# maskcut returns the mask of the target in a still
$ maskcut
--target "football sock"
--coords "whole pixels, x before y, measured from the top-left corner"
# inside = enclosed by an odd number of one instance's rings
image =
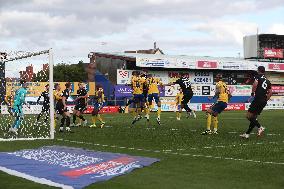
[[[37,116],[37,120],[36,118],[37,122],[38,122],[42,114],[41,113]]]
[[[76,121],[76,117],[78,116],[74,115],[73,116],[73,123],[74,125]]]
[[[62,116],[61,123],[60,127],[63,127],[66,119],[67,118],[63,117]]]
[[[44,120],[45,124],[47,122],[49,117],[47,115]]]
[[[176,112],[176,117],[179,118],[181,117],[181,113],[180,112]]]
[[[54,124],[54,128],[56,128],[57,121],[59,120],[59,116],[58,118],[55,114]]]
[[[186,103],[184,106],[184,109],[188,112],[192,112],[192,111]]]
[[[161,107],[158,107],[157,115],[159,119],[160,118],[161,112]]]
[[[261,126],[257,119],[255,119],[255,124],[257,128],[260,128]]]
[[[150,109],[149,105],[146,109],[146,114],[149,115],[150,113]]]
[[[70,117],[68,115],[66,118],[66,127],[69,127],[70,125]]]
[[[257,119],[255,118],[251,118],[250,120],[250,124],[248,129],[246,133],[246,134],[250,134],[254,128],[255,126],[259,128],[261,127]]]
[[[140,115],[141,113],[141,108],[138,108],[137,110],[137,114]]]
[[[102,118],[98,113],[97,117],[100,122],[103,122],[103,119]]]
[[[85,121],[84,117],[81,115],[78,117],[83,121]]]
[[[92,119],[94,126],[96,123],[96,116],[93,116]]]
[[[211,125],[211,121],[212,117],[211,114],[207,114],[207,130],[210,130]]]
[[[138,114],[137,111],[139,110],[137,109],[133,111],[133,115],[135,119],[136,118]]]
[[[214,117],[213,115],[213,123],[214,131],[217,131],[218,129],[218,117]]]
[[[21,121],[20,119],[22,119],[18,116],[17,116],[15,121],[12,127],[18,129],[20,125]]]

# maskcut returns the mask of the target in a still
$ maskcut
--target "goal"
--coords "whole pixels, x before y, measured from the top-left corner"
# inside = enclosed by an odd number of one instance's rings
[[[54,139],[54,109],[53,90],[54,86],[53,81],[53,53],[52,49],[35,52],[26,52],[22,51],[12,52],[6,52],[5,56],[1,56],[0,63],[0,90],[1,94],[0,99],[1,106],[0,113],[0,140],[24,140],[47,139]]]

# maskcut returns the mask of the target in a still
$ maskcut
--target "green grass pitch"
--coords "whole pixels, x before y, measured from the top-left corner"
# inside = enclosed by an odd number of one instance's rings
[[[158,126],[155,120],[156,114],[152,112],[150,124],[147,124],[144,118],[131,127],[132,114],[115,114],[103,115],[107,125],[102,129],[98,128],[74,128],[75,133],[56,133],[56,139],[52,140],[24,141],[0,142],[0,151],[12,151],[30,148],[35,148],[46,145],[59,145],[79,147],[97,151],[103,151],[158,158],[162,161],[145,168],[136,170],[128,174],[103,182],[91,185],[86,188],[93,189],[189,189],[202,189],[206,188],[215,189],[229,188],[238,189],[253,189],[284,188],[284,110],[275,110],[271,111],[264,111],[259,118],[260,123],[266,128],[264,137],[258,138],[253,133],[248,141],[238,137],[247,129],[249,123],[245,118],[245,111],[237,111],[223,112],[219,118],[219,135],[200,136],[200,133],[205,129],[206,119],[204,112],[197,112],[197,119],[186,119],[184,113],[181,121],[176,121],[174,112],[163,113],[161,117],[162,125]],[[21,188],[53,188],[19,178],[0,172],[0,188],[10,189]],[[92,117],[87,116],[89,123]]]

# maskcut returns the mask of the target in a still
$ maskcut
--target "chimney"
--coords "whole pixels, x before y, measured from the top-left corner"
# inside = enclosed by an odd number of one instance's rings
[[[156,50],[157,49],[157,45],[155,41],[154,43],[154,49]]]

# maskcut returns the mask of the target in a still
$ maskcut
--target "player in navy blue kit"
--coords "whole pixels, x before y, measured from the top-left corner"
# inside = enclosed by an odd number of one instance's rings
[[[181,104],[181,109],[183,109],[184,108],[188,114],[191,114],[191,112],[195,119],[196,117],[196,115],[194,111],[189,108],[188,104],[192,97],[193,97],[193,93],[191,85],[191,83],[188,77],[187,77],[183,74],[179,79],[174,82],[174,84],[179,84],[179,85],[182,90],[183,94],[183,98]]]
[[[37,101],[37,103],[38,105],[41,98],[42,96],[43,98],[43,104],[41,113],[37,116],[36,123],[33,125],[36,125],[39,121],[41,116],[45,114],[45,117],[44,122],[47,123],[49,116],[50,108],[49,91],[49,85],[48,83],[45,87],[45,90],[42,92]]]
[[[79,96],[75,99],[76,103],[76,106],[74,107],[73,114],[73,122],[71,126],[81,126],[81,123],[75,125],[76,119],[77,117],[84,122],[83,123],[82,125],[85,126],[87,125],[87,121],[82,115],[87,108],[87,101],[89,96],[87,91],[83,82],[81,82],[78,84],[79,88],[77,91],[77,96]]]
[[[258,127],[258,131],[257,136],[261,136],[263,133],[265,128],[261,126],[257,119],[257,116],[261,114],[262,111],[266,105],[268,100],[269,100],[272,95],[271,82],[266,78],[265,73],[265,69],[263,66],[259,66],[258,69],[258,74],[255,78],[255,80],[253,84],[251,96],[254,97],[254,98],[251,104],[247,113],[247,118],[250,122],[250,124],[248,129],[244,134],[240,135],[240,137],[248,139],[250,134],[254,128],[254,127]]]
[[[66,121],[66,128],[65,128],[67,132],[71,132],[70,125],[70,117],[71,117],[69,112],[67,108],[67,99],[69,98],[72,88],[71,83],[66,83],[65,85],[66,89],[62,92],[61,96],[62,98],[57,102],[56,106],[56,110],[58,114],[62,115],[62,117],[59,132],[63,132],[64,130],[64,126]]]

